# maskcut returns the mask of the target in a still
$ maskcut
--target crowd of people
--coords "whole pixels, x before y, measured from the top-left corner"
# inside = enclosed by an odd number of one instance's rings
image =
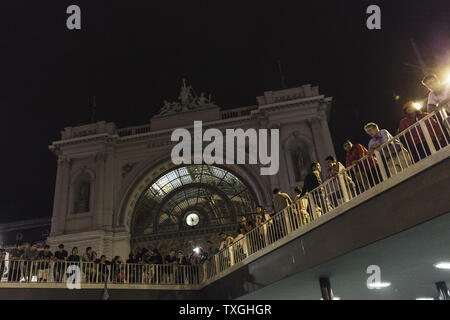
[[[103,282],[107,281],[137,283],[150,279],[163,278],[170,282],[174,279],[182,282],[187,273],[181,271],[180,266],[199,265],[209,260],[217,253],[240,241],[250,232],[255,229],[264,230],[259,226],[266,225],[265,234],[259,232],[255,243],[262,246],[277,239],[276,228],[283,227],[273,219],[273,215],[289,207],[293,208],[297,218],[293,222],[295,228],[308,223],[313,219],[336,207],[343,196],[342,187],[336,178],[340,174],[347,193],[353,197],[381,182],[384,178],[380,171],[380,164],[387,168],[385,176],[389,177],[428,156],[432,147],[438,149],[447,145],[450,140],[449,133],[449,119],[445,112],[440,112],[426,121],[425,126],[432,141],[424,137],[423,127],[415,124],[432,112],[445,109],[450,113],[450,83],[443,84],[436,75],[427,75],[421,83],[429,90],[427,112],[420,110],[412,101],[403,106],[404,117],[399,123],[397,134],[409,130],[402,139],[394,139],[388,130],[382,129],[374,122],[364,125],[364,130],[370,137],[367,148],[348,139],[342,144],[346,154],[345,165],[332,156],[326,158],[327,167],[324,176],[319,162],[313,162],[304,180],[304,185],[295,188],[294,200],[287,194],[277,189],[273,190],[273,208],[272,216],[263,207],[258,207],[255,216],[241,216],[239,226],[234,236],[223,232],[218,235],[220,243],[219,248],[215,247],[212,241],[207,241],[207,248],[196,248],[189,256],[185,256],[182,251],[170,250],[169,254],[163,258],[157,249],[142,248],[135,254],[131,253],[124,264],[121,256],[116,256],[109,262],[104,254],[99,257],[91,247],[86,248],[84,253],[80,255],[77,247],[72,248],[69,256],[62,243],[53,254],[47,244],[39,251],[36,244],[24,246],[20,243],[8,253],[9,266],[6,265],[6,250],[0,250],[0,272],[2,279],[6,274],[9,281],[31,281],[34,276],[38,282],[46,282],[52,272],[54,282],[59,282],[67,277],[67,265],[82,265],[82,272],[87,282]],[[247,245],[238,247],[242,254],[247,254],[249,249]],[[164,268],[154,268],[158,265],[164,265]],[[313,197],[307,196],[315,190]]]
[[[69,275],[67,268],[73,265],[80,266],[85,282],[96,283],[109,281],[116,283],[134,283],[146,281],[150,282],[157,274],[161,279],[165,277],[167,282],[176,281],[170,278],[185,277],[178,272],[180,266],[198,265],[202,263],[219,250],[214,249],[212,241],[208,241],[205,249],[199,248],[187,257],[180,251],[172,250],[163,258],[157,249],[148,250],[147,248],[140,249],[137,254],[130,253],[128,259],[124,262],[119,255],[108,261],[105,255],[98,256],[92,247],[87,247],[81,255],[77,247],[73,247],[70,254],[64,249],[64,244],[60,244],[55,252],[51,252],[49,245],[44,245],[42,250],[38,250],[38,245],[17,243],[14,249],[8,251],[0,249],[0,278],[7,277],[8,281],[18,282],[23,281],[48,282],[52,276],[52,282],[61,282],[66,280]],[[160,272],[148,266],[164,265]]]

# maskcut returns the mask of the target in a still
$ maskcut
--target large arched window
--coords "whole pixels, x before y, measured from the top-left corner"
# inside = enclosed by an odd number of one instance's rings
[[[91,189],[91,176],[87,172],[83,172],[77,176],[75,181],[72,186],[73,190],[72,203],[72,213],[77,214],[75,213],[80,213],[89,212],[91,203],[90,199]]]
[[[310,165],[312,160],[310,155],[311,149],[306,142],[302,139],[298,133],[294,133],[289,137],[285,143],[285,148],[286,152],[287,160],[289,164],[289,170],[291,182],[296,183],[303,181],[305,177],[309,172]]]
[[[161,233],[173,231],[188,230],[195,228],[207,228],[213,226],[227,225],[236,223],[238,215],[254,213],[256,209],[256,202],[252,191],[248,189],[241,179],[229,171],[220,167],[208,165],[189,165],[179,167],[167,172],[158,178],[148,186],[136,204],[132,229],[133,235]]]

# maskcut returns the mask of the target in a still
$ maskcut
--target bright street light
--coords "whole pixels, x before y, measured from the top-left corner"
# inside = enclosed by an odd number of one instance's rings
[[[374,283],[368,284],[369,287],[375,289],[380,289],[385,288],[390,286],[392,284],[389,282],[378,282]]]
[[[441,262],[434,264],[434,268],[435,267],[439,269],[443,269],[450,270],[450,262]]]

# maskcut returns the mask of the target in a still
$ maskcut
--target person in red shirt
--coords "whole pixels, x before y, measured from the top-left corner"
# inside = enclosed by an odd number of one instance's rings
[[[379,179],[380,175],[377,171],[377,163],[376,158],[370,156],[363,160],[362,159],[369,155],[368,151],[363,145],[359,144],[353,144],[350,140],[346,140],[343,146],[346,153],[346,169],[354,165],[354,169],[351,170],[359,184],[359,188],[357,189],[362,189],[362,187],[366,190],[372,185],[379,183]]]
[[[429,115],[427,112],[423,112],[414,107],[413,102],[408,102],[403,107],[403,112],[407,116],[400,121],[398,129],[398,134],[408,129],[410,129],[405,134],[407,142],[406,144],[412,155],[414,162],[417,162],[431,154],[423,132],[421,127],[417,122]],[[429,118],[428,120],[425,120],[427,129],[435,147],[439,149],[438,141],[442,139],[442,131],[437,121],[433,118]]]

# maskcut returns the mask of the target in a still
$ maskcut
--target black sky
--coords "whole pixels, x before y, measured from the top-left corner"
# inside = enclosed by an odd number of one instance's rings
[[[188,0],[182,1],[30,1],[10,0],[0,3],[0,104],[3,119],[0,131],[2,177],[1,181],[0,221],[6,221],[51,215],[57,160],[46,147],[59,138],[60,130],[66,127],[90,122],[92,95],[97,95],[96,120],[114,121],[119,127],[145,124],[158,111],[164,100],[176,100],[182,77],[186,77],[197,92],[211,93],[214,101],[224,109],[257,104],[255,98],[265,91],[282,88],[276,60],[281,60],[288,88],[308,83],[320,86],[320,92],[334,98],[330,127],[338,156],[343,159],[342,140],[350,136],[355,142],[368,143],[361,126],[368,121],[375,121],[394,133],[402,115],[400,105],[410,99],[425,98],[427,92],[418,84],[423,74],[420,69],[408,65],[419,65],[410,42],[413,37],[428,67],[438,72],[443,68],[450,68],[450,0],[423,0],[355,1],[351,0],[277,1],[266,2],[253,0],[227,1]],[[365,27],[366,7],[377,3],[382,9],[382,31],[370,31]],[[72,4],[80,5],[82,12],[82,31],[69,31],[66,27],[66,8]],[[396,94],[402,98],[397,102],[393,99]]]

